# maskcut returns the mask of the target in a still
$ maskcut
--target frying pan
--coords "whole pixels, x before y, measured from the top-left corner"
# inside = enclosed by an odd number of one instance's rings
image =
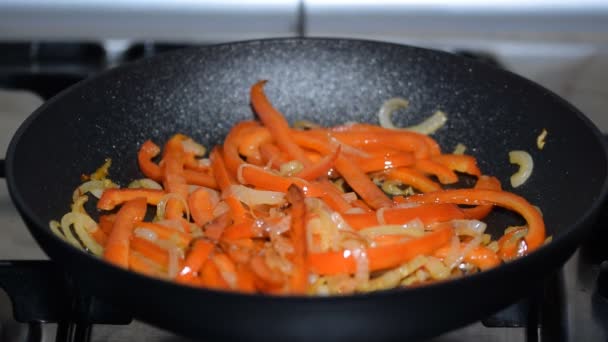
[[[546,89],[511,73],[442,52],[379,42],[332,39],[278,39],[235,43],[182,50],[120,67],[78,84],[45,103],[23,123],[10,144],[6,161],[6,175],[11,197],[36,241],[52,259],[65,267],[74,278],[78,291],[96,295],[133,313],[135,317],[180,334],[201,339],[256,340],[410,340],[430,337],[480,319],[519,299],[567,261],[587,232],[606,193],[607,153],[598,130],[579,111]],[[112,158],[111,177],[122,184],[140,175],[136,163],[137,147],[148,138],[161,143],[176,131],[185,133],[208,146],[218,143],[236,121],[253,118],[248,96],[250,85],[261,79],[268,79],[267,96],[290,120],[305,119],[328,125],[351,121],[378,122],[375,114],[384,100],[399,95],[411,100],[410,114],[396,117],[396,125],[412,125],[439,108],[448,114],[448,124],[433,135],[447,151],[460,142],[466,145],[484,173],[498,176],[509,191],[508,178],[517,168],[508,162],[508,151],[523,149],[530,153],[535,161],[533,176],[515,192],[541,208],[552,242],[525,257],[486,272],[427,286],[340,297],[317,298],[247,295],[187,287],[125,271],[65,244],[48,230],[48,222],[67,212],[73,190],[79,183],[79,174],[92,172],[107,157]],[[499,236],[506,225],[519,222],[517,217],[506,211],[496,209],[489,219],[492,235]],[[535,140],[543,128],[548,131],[545,148],[538,150]]]

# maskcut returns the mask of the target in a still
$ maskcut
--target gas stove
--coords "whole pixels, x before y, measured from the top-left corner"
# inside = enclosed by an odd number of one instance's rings
[[[0,242],[0,285],[6,292],[0,291],[0,341],[189,341],[181,337],[139,321],[94,298],[75,297],[69,287],[69,280],[59,266],[49,261],[31,237],[12,204],[5,183],[0,182],[0,226],[2,230]],[[482,342],[543,341],[605,341],[608,337],[608,262],[601,263],[608,258],[600,241],[608,241],[602,229],[608,222],[608,213],[599,218],[592,238],[579,249],[561,270],[546,280],[544,286],[531,290],[529,296],[503,310],[470,325],[444,334],[431,340],[437,342],[478,341]],[[179,48],[186,45],[145,43],[131,45],[118,55],[95,43],[27,43],[0,44],[3,53],[0,57],[0,153],[4,152],[17,126],[37,107],[45,100],[74,83],[115,65]],[[501,62],[488,53],[456,49],[451,52],[499,66]]]

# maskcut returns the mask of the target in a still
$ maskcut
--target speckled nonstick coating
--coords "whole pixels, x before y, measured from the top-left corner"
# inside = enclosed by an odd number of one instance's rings
[[[14,137],[7,156],[7,180],[12,197],[34,237],[50,257],[69,268],[82,292],[95,294],[131,310],[136,317],[183,335],[208,340],[412,340],[433,336],[481,318],[519,298],[567,260],[587,231],[606,192],[607,157],[599,132],[580,112],[552,93],[516,75],[445,53],[379,42],[329,39],[280,39],[219,45],[178,51],[120,67],[78,84],[49,101],[24,123]],[[394,96],[404,96],[411,101],[410,115],[396,117],[397,125],[413,124],[439,108],[448,114],[448,124],[434,135],[445,150],[451,151],[458,142],[465,144],[469,152],[478,158],[483,172],[498,176],[509,191],[508,177],[517,169],[507,161],[509,150],[527,149],[536,161],[533,175],[525,185],[515,190],[542,209],[553,242],[524,258],[481,274],[418,288],[386,291],[372,294],[327,298],[277,297],[229,293],[184,287],[121,270],[71,247],[52,235],[46,223],[65,213],[81,173],[90,173],[107,157],[114,159],[110,176],[122,183],[139,175],[136,162],[137,147],[149,137],[160,143],[176,131],[186,133],[209,146],[221,142],[229,127],[239,120],[253,118],[248,96],[250,86],[259,79],[269,80],[266,87],[269,98],[290,120],[307,119],[329,125],[350,121],[377,122],[376,112],[383,101]],[[496,235],[515,217],[499,209],[490,219]],[[536,148],[536,138],[544,127],[549,132],[544,150]]]

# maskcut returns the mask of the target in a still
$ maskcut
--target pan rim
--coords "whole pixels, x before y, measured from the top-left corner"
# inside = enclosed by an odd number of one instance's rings
[[[475,282],[485,277],[493,277],[503,270],[515,270],[520,264],[543,258],[554,250],[570,243],[573,238],[578,246],[583,236],[591,227],[584,228],[598,212],[608,194],[608,146],[599,130],[592,121],[573,105],[556,94],[533,81],[507,70],[500,69],[473,61],[467,61],[484,68],[491,68],[521,80],[537,91],[543,91],[564,106],[585,124],[603,149],[603,162],[607,171],[596,200],[573,224],[569,226],[548,244],[526,256],[492,269],[463,277],[412,288],[402,288],[355,294],[324,297],[318,296],[283,296],[260,294],[246,294],[234,291],[225,291],[190,287],[166,280],[150,277],[114,266],[97,257],[66,244],[45,227],[49,225],[37,216],[21,195],[14,177],[17,172],[14,168],[17,148],[22,137],[33,122],[51,107],[77,89],[84,88],[102,78],[109,78],[138,66],[166,58],[171,55],[188,54],[194,51],[202,51],[208,49],[216,49],[227,46],[240,46],[275,43],[287,44],[294,43],[303,43],[307,41],[317,41],[388,45],[409,50],[427,52],[464,60],[464,58],[444,51],[396,43],[362,39],[325,37],[287,37],[283,38],[256,39],[193,47],[170,52],[128,63],[103,72],[79,82],[60,92],[34,111],[19,127],[11,139],[6,156],[6,180],[11,198],[19,211],[35,224],[35,228],[28,225],[28,230],[36,229],[40,233],[51,239],[57,244],[63,244],[72,255],[85,255],[89,262],[94,262],[101,267],[110,268],[114,271],[120,271],[125,276],[134,277],[140,280],[153,281],[155,285],[222,296],[233,297],[258,298],[283,302],[316,303],[320,301],[340,302],[348,300],[362,300],[399,294],[411,295],[420,291],[431,291],[439,287],[452,286],[459,286],[464,283]]]

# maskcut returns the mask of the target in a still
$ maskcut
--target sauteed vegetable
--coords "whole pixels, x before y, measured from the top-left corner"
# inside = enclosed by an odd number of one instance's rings
[[[207,157],[207,149],[186,135],[176,134],[161,147],[149,140],[140,145],[137,161],[144,178],[135,180],[123,189],[109,178],[110,159],[74,191],[72,210],[60,220],[50,222],[51,229],[65,240],[118,266],[148,275],[200,287],[275,294],[315,295],[345,294],[416,285],[453,278],[492,268],[537,249],[545,242],[545,227],[540,211],[519,195],[502,190],[499,179],[482,173],[474,157],[464,154],[445,154],[434,139],[418,132],[359,123],[328,127],[302,122],[290,127],[281,113],[274,108],[264,93],[264,80],[251,87],[251,102],[259,120],[243,121],[232,127],[223,144],[213,147]],[[518,213],[527,222],[521,226],[508,227],[500,239],[492,240],[483,221],[496,205]],[[98,219],[94,220],[84,209],[90,194],[97,198]],[[475,179],[474,186],[464,186],[463,178]]]

